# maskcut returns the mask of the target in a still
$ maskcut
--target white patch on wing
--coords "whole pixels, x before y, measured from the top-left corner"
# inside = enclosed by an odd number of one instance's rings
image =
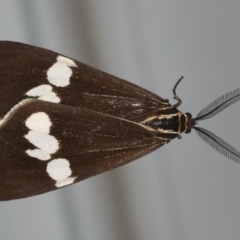
[[[59,158],[53,160],[47,164],[47,172],[51,178],[55,180],[56,182],[55,186],[58,187],[62,187],[73,183],[76,178],[77,177],[70,177],[72,173],[72,170],[71,170],[69,161],[67,159]]]
[[[30,156],[38,159],[44,161],[48,160],[52,157],[51,156],[50,154],[39,149],[34,149],[32,150],[30,149],[25,152]]]
[[[24,137],[32,144],[37,148],[35,149],[30,149],[26,150],[26,153],[31,157],[38,158],[36,159],[43,160],[48,160],[51,158],[51,154],[56,153],[59,148],[59,141],[53,136],[49,134],[52,123],[50,120],[49,116],[44,112],[33,113],[26,121],[25,124],[29,130],[27,134]]]
[[[38,97],[39,100],[51,102],[55,103],[59,103],[60,102],[60,98],[58,97],[56,93],[52,92],[52,86],[48,84],[42,84],[44,85],[40,85],[30,90],[26,93],[27,96],[34,97]]]
[[[51,92],[38,98],[40,100],[49,102],[58,103],[61,101],[60,98],[55,94],[57,93]]]
[[[48,115],[44,112],[37,112],[39,113],[34,113],[26,120],[25,124],[29,130],[27,134],[24,137],[32,144],[37,148],[25,150],[28,156],[35,158],[42,161],[51,160],[51,154],[56,153],[59,148],[59,142],[54,136],[50,135],[50,130],[52,123]],[[46,171],[52,179],[56,181],[55,186],[58,188],[72,184],[77,177],[71,177],[72,171],[70,167],[70,164],[68,160],[63,158],[57,158],[59,159],[54,159],[47,163],[47,167]]]
[[[47,74],[47,80],[53,85],[59,87],[65,87],[69,85],[70,83],[70,79],[72,75],[72,71],[71,67],[77,67],[77,66],[74,61],[68,58],[61,56],[56,57],[57,62],[55,63],[48,69]],[[61,100],[53,90],[52,86],[48,84],[43,84],[29,90],[26,94],[26,95],[30,97],[34,97],[40,100],[50,102],[57,103],[61,102]]]
[[[33,114],[26,120],[25,125],[31,130],[43,133],[49,134],[50,130],[50,128],[52,125],[52,124],[48,115],[44,112],[38,112]]]
[[[41,150],[50,154],[52,154],[56,152],[59,148],[59,143],[57,139],[54,136],[43,133],[33,131],[29,131],[27,135],[25,135],[25,137],[28,141]]]
[[[59,188],[60,187],[66,186],[71,184],[75,182],[73,181],[77,178],[75,177],[69,177],[63,180],[60,180],[56,182],[55,186]]]
[[[77,67],[77,66],[73,60],[66,57],[60,56],[58,56],[57,59],[57,61],[66,65],[70,67]]]
[[[57,62],[52,65],[47,72],[47,78],[50,83],[58,87],[65,87],[69,85],[70,83],[70,78],[72,74],[72,69],[69,67],[77,67],[73,60],[67,58],[62,56],[58,56],[57,58]]]
[[[47,73],[48,81],[52,84],[58,87],[65,87],[69,85],[70,83],[70,78],[72,74],[72,72],[71,68],[66,65],[62,63],[57,62],[49,69]]]
[[[52,91],[52,86],[51,86],[48,84],[42,84],[44,85],[40,85],[30,90],[25,94],[32,97],[39,97],[44,95],[47,94]]]

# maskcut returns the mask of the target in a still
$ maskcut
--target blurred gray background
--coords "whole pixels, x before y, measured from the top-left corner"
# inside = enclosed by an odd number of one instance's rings
[[[206,0],[198,1],[182,0],[20,0],[0,0],[0,40],[19,41],[53,50],[140,85],[174,103],[172,96],[172,88],[181,75],[186,76],[177,91],[183,102],[180,110],[191,112],[194,116],[205,106],[219,96],[240,86],[240,1]],[[60,190],[32,198],[0,203],[0,240],[22,239],[27,240],[77,240],[156,240],[160,239],[169,240],[234,240],[240,238],[240,166],[216,152],[204,142],[193,132],[188,135],[184,134],[181,140],[177,139],[153,153],[128,165],[92,178]],[[216,116],[199,124],[214,132],[240,151],[240,102]]]

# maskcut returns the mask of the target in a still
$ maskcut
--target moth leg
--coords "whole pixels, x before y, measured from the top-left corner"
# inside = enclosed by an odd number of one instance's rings
[[[178,108],[182,103],[182,101],[176,94],[176,89],[179,84],[184,77],[183,76],[181,77],[180,78],[175,85],[173,89],[173,98],[177,100],[177,103],[173,105],[174,108]]]
[[[167,103],[169,103],[169,99],[162,99],[162,102]]]

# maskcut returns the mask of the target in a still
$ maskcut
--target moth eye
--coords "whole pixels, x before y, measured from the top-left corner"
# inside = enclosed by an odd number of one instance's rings
[[[187,132],[187,134],[191,132],[191,129],[187,129],[185,132],[186,134]]]

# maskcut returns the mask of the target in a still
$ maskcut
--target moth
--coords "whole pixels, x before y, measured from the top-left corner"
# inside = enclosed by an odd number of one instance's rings
[[[176,94],[176,88],[182,79],[177,82],[173,90],[173,96],[177,101],[173,106],[168,101],[136,85],[49,50],[16,42],[0,41],[0,187],[0,200],[10,200],[28,197],[40,194],[64,187],[131,162],[163,146],[175,138],[179,138],[183,132],[189,133],[193,127],[200,137],[218,151],[238,163],[240,159],[240,153],[221,139],[205,129],[197,127],[197,121],[209,118],[213,116],[240,99],[239,89],[223,95],[205,108],[193,119],[189,113],[183,113],[177,109],[182,104],[181,100]]]

